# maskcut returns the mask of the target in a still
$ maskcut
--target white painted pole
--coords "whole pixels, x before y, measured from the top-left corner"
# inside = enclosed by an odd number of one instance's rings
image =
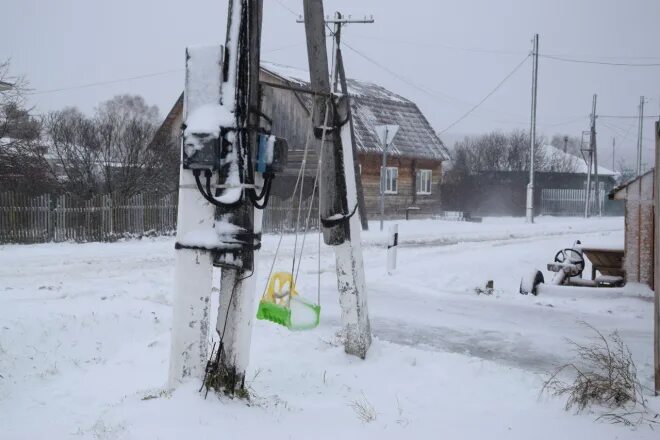
[[[388,245],[387,250],[387,270],[389,275],[392,275],[396,269],[397,250],[398,242],[398,224],[394,224],[389,227]]]
[[[538,49],[539,37],[536,33],[533,40],[533,71],[532,94],[531,115],[530,138],[530,173],[529,182],[527,186],[526,203],[526,221],[529,223],[534,223],[534,162],[535,154],[534,154],[536,135],[536,118],[537,96],[538,59]]]
[[[363,258],[361,246],[361,223],[358,212],[349,219],[350,239],[339,245],[333,247],[336,257],[336,265],[343,329],[345,340],[345,351],[350,354],[358,356],[364,359],[371,344],[371,336]],[[355,172],[353,166],[343,166],[346,185],[346,196],[349,209],[352,210],[358,204]],[[343,159],[343,164],[353,164],[353,156],[352,140],[350,132],[350,124],[343,124],[340,133],[342,143]]]
[[[172,331],[169,373],[169,386],[173,388],[179,383],[188,378],[203,378],[208,353],[209,313],[213,271],[211,251],[186,248],[176,249]],[[184,120],[190,112],[203,105],[220,103],[221,68],[223,50],[222,46],[207,47],[189,48],[186,52],[186,79],[184,107]],[[215,208],[204,199],[197,189],[192,171],[181,167],[180,173],[176,244],[184,243],[191,234],[203,234],[213,230],[215,222]],[[216,76],[209,77],[209,72],[217,72]],[[213,185],[217,183],[214,178]]]

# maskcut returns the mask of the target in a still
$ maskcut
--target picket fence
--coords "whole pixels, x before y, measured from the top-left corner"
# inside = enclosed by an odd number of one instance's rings
[[[116,195],[100,195],[84,200],[70,194],[30,196],[19,193],[0,193],[0,243],[33,243],[73,241],[81,242],[92,241],[113,241],[120,238],[162,235],[171,235],[176,231],[177,199],[176,195],[139,194],[131,197],[123,197]],[[290,232],[296,229],[298,206],[292,199],[283,200],[272,196],[263,216],[262,231],[267,232]],[[312,204],[309,225],[310,230],[318,228],[318,203],[309,199],[302,202],[299,225],[303,230],[310,203]]]

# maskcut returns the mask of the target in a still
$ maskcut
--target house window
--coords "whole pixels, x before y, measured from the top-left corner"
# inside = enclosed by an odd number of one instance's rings
[[[424,169],[420,169],[422,170],[417,170],[416,177],[416,194],[431,194],[432,182],[432,170]]]
[[[397,194],[398,190],[398,167],[386,167],[385,170],[384,178],[385,179],[381,178],[381,190],[383,187],[383,179],[384,181],[384,194]]]

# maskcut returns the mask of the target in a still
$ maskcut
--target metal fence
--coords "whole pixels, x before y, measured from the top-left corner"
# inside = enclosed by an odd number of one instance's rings
[[[81,199],[72,195],[52,195],[30,196],[19,193],[0,193],[0,243],[34,243],[72,241],[111,241],[125,237],[172,234],[176,231],[177,199],[176,195],[139,194],[132,197],[122,197],[115,195],[99,195],[87,200]],[[267,232],[290,232],[295,230],[298,216],[298,200],[271,198],[264,213],[262,231]],[[299,229],[303,230],[311,203],[309,230],[318,229],[318,202],[310,198],[303,201],[300,211]]]
[[[585,211],[585,202],[586,190],[582,189],[543,189],[541,196],[541,215],[576,216],[583,216]],[[595,192],[593,189],[590,196],[590,212],[594,214],[598,213],[598,203],[600,203],[601,210],[605,213],[605,203],[606,205],[605,191],[599,191],[599,202],[596,201]]]

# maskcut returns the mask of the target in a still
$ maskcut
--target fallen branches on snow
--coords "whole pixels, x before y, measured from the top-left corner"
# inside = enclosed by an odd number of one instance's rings
[[[576,406],[578,412],[595,405],[606,407],[612,410],[602,414],[597,420],[605,420],[615,423],[622,423],[629,426],[637,425],[644,422],[658,423],[658,415],[652,416],[648,411],[643,393],[643,388],[637,376],[637,370],[630,351],[616,331],[606,336],[589,324],[582,323],[595,333],[594,342],[582,344],[569,340],[579,358],[576,362],[563,365],[552,372],[544,383],[541,392],[547,392],[555,396],[567,396],[565,407],[566,411]],[[576,373],[573,382],[563,381],[559,376],[566,371]]]

